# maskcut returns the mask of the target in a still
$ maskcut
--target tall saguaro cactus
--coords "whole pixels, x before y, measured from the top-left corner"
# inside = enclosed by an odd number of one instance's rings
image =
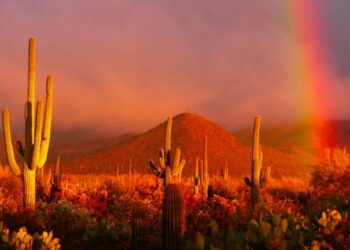
[[[198,195],[199,191],[200,178],[199,177],[199,160],[197,156],[196,158],[195,169],[195,173],[193,177],[194,193],[194,195]]]
[[[147,228],[146,223],[146,216],[145,212],[141,211],[135,211],[132,218],[131,227],[131,250],[142,250],[146,249],[145,242],[146,232]]]
[[[244,182],[251,188],[251,205],[253,209],[256,205],[262,202],[261,192],[261,188],[265,186],[269,178],[271,169],[270,167],[262,168],[263,154],[261,150],[260,139],[260,132],[261,120],[260,116],[256,116],[254,123],[253,137],[252,146],[252,167],[251,180],[245,176]]]
[[[163,243],[162,249],[167,250],[178,250],[182,249],[182,243],[184,234],[185,226],[185,212],[184,195],[181,187],[176,184],[170,184],[166,187],[163,199],[163,211],[162,215],[163,219],[162,222],[163,230],[162,245]]]
[[[203,187],[203,192],[207,197],[209,183],[209,179],[208,164],[208,153],[207,144],[208,144],[207,140],[207,136],[204,137],[203,154],[203,162],[201,165],[201,183]]]
[[[10,114],[8,109],[4,109],[2,112],[2,119],[6,153],[8,164],[12,172],[16,176],[21,176],[23,180],[24,196],[23,204],[24,208],[32,210],[35,208],[35,184],[36,170],[42,168],[46,162],[50,140],[52,117],[53,93],[53,80],[52,76],[47,76],[46,89],[46,100],[45,115],[44,112],[43,101],[38,101],[36,104],[35,93],[35,61],[36,53],[35,38],[29,39],[28,83],[27,100],[25,106],[25,146],[19,140],[16,145],[19,153],[24,159],[23,167],[20,167],[17,163],[14,152],[12,142],[12,138],[10,124]]]
[[[181,160],[181,150],[178,148],[176,149],[174,158],[172,160],[171,147],[171,137],[172,119],[173,118],[169,117],[167,123],[166,138],[165,145],[165,149],[163,148],[160,149],[159,166],[154,163],[152,159],[149,162],[150,168],[154,175],[160,178],[164,179],[164,189],[167,184],[175,183],[181,181],[181,176],[183,168],[186,164],[186,160],[184,159]]]
[[[61,158],[59,155],[56,160],[56,164],[55,164],[53,180],[52,180],[50,192],[50,202],[54,202],[60,200],[62,197],[62,187],[61,183],[62,177]]]

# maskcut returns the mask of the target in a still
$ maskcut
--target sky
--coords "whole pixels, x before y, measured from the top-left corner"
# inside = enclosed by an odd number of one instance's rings
[[[48,1],[0,0],[0,108],[9,107],[14,130],[23,128],[23,113],[27,84],[27,45],[29,37],[37,38],[37,95],[44,99],[46,75],[52,74],[55,80],[54,93],[54,130],[69,130],[74,129],[115,134],[127,132],[142,132],[158,124],[168,116],[184,112],[194,112],[214,121],[231,130],[251,126],[255,114],[261,114],[265,123],[270,124],[299,121],[304,118],[308,96],[302,91],[306,82],[298,81],[294,52],[307,43],[310,48],[320,44],[320,72],[327,72],[327,92],[318,101],[326,99],[330,106],[324,117],[335,119],[350,119],[350,113],[350,14],[350,0],[309,0],[309,10],[319,30],[306,38],[299,37],[295,31],[295,23],[300,13],[290,8],[292,0],[266,0],[262,1],[230,0],[194,0],[190,1],[176,0],[149,0],[145,1],[127,0],[56,0]],[[305,25],[300,20],[299,27]]]

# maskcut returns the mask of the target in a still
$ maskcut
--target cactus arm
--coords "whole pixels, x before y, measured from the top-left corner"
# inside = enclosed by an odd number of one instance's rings
[[[149,160],[149,165],[152,172],[155,176],[160,177],[162,172],[156,165],[153,161],[154,160]]]
[[[15,176],[19,176],[21,174],[21,170],[18,165],[15,158],[12,142],[12,138],[10,124],[10,116],[9,111],[8,109],[4,109],[2,113],[3,131],[5,143],[5,149],[8,162],[11,171]]]
[[[256,116],[254,123],[253,139],[252,148],[252,156],[253,160],[259,158],[260,148],[260,132],[261,120],[260,116]]]
[[[179,165],[179,174],[181,174],[184,167],[186,163],[186,159],[182,159]]]
[[[159,157],[165,159],[165,155],[164,148],[161,148],[160,150]]]
[[[35,131],[35,135],[33,151],[31,163],[30,168],[32,170],[36,169],[38,165],[40,157],[40,151],[42,135],[43,117],[43,103],[42,101],[38,101],[37,106],[36,122]]]
[[[181,151],[180,149],[176,149],[175,155],[173,163],[172,170],[173,175],[178,175],[180,171],[180,163]]]
[[[42,138],[40,152],[40,158],[38,166],[40,168],[44,165],[47,159],[48,151],[50,142],[51,132],[52,117],[53,97],[53,78],[52,76],[48,76],[46,86],[46,99],[45,116],[44,125],[42,134]]]
[[[159,159],[160,167],[162,170],[165,170],[166,166],[165,159],[160,157]]]
[[[172,122],[172,117],[168,117],[167,126],[166,134],[166,138],[165,151],[167,152],[171,150],[171,138]]]
[[[244,180],[245,184],[250,187],[252,187],[252,183],[248,177],[245,177]]]
[[[23,157],[24,157],[25,153],[24,147],[23,146],[21,142],[22,141],[17,141],[16,143],[16,147],[19,154]]]
[[[184,159],[182,159],[180,163],[177,165],[176,172],[174,172],[175,168],[173,171],[173,174],[174,176],[178,176],[178,181],[181,182],[182,176],[182,172],[184,167],[186,163],[186,160]]]
[[[36,74],[35,76],[36,62],[36,42],[34,38],[30,38],[29,42],[28,55],[28,82],[27,97],[27,101],[31,103],[33,107],[34,106],[36,102],[35,97],[35,82]],[[31,118],[32,116],[31,124],[31,128],[32,142],[34,139],[34,134],[35,110],[31,108]]]

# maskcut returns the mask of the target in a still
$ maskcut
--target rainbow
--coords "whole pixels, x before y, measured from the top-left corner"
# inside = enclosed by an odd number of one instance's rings
[[[316,10],[318,9],[314,1],[296,0],[283,0],[281,2],[286,18],[287,27],[290,29],[293,42],[289,44],[287,49],[289,58],[287,63],[291,81],[291,88],[297,91],[300,102],[300,115],[311,127],[307,140],[311,140],[312,145],[316,146],[319,157],[323,152],[323,147],[329,146],[330,142],[330,130],[325,118],[330,117],[330,105],[328,95],[330,90],[331,76],[328,66],[330,61],[327,55],[328,48],[326,45],[323,32],[320,27],[321,21],[320,15]]]

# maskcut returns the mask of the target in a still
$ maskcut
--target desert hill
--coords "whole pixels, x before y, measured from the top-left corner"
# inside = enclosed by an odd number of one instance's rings
[[[298,124],[291,124],[262,128],[261,135],[261,143],[273,147],[286,153],[292,153],[295,151],[303,151],[306,153],[310,153],[315,149],[315,145],[312,145],[308,137],[311,130],[318,129],[319,124],[313,124],[302,123]],[[324,121],[327,125],[328,130],[325,136],[329,144],[328,146],[338,146],[350,148],[350,121],[332,120]],[[247,145],[251,143],[250,139],[251,129],[244,129],[239,131],[232,133],[234,137],[244,144]]]
[[[183,113],[173,117],[172,144],[173,149],[180,147],[183,156],[187,161],[184,171],[184,175],[193,174],[196,156],[202,157],[203,153],[203,139],[206,134],[208,138],[209,173],[213,174],[219,174],[221,167],[224,166],[226,159],[232,176],[238,176],[250,174],[250,166],[251,150],[249,145],[245,145],[233,137],[231,133],[218,125],[204,118],[192,113]],[[118,164],[121,172],[126,172],[130,158],[132,161],[132,167],[139,172],[150,173],[148,165],[148,159],[154,159],[157,163],[159,148],[164,146],[165,140],[166,122],[163,122],[154,128],[140,135],[128,137],[124,141],[106,146],[92,152],[82,154],[78,154],[74,157],[65,157],[64,152],[62,153],[64,169],[67,171],[97,172],[95,171],[115,171]],[[310,159],[306,158],[301,161],[294,156],[282,152],[270,146],[263,146],[262,149],[264,153],[264,165],[269,165],[273,168],[272,176],[291,175],[303,175],[309,171]]]

